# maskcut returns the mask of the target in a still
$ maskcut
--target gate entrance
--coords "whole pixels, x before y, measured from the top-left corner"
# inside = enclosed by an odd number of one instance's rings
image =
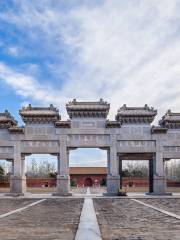
[[[86,178],[84,184],[85,187],[92,187],[93,186],[93,182],[91,178]]]
[[[102,150],[95,148],[79,148],[76,150],[70,151],[70,174],[71,186],[72,192],[75,187],[77,188],[92,187],[91,191],[100,192],[106,192],[107,167],[107,150]]]

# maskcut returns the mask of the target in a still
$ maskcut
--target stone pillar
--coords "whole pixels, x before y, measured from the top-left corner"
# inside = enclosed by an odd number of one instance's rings
[[[116,135],[111,135],[110,138],[110,144],[111,142],[110,148],[108,153],[109,159],[109,171],[107,177],[107,191],[108,195],[117,195],[119,187],[120,187],[120,183],[119,168],[117,152],[116,143]]]
[[[123,186],[122,179],[123,181],[122,174],[122,160],[120,156],[119,157],[119,168],[120,182],[120,188],[121,190]]]
[[[156,194],[165,194],[166,192],[166,183],[164,167],[164,163],[162,147],[160,143],[161,142],[157,140],[156,143],[156,151],[155,158],[153,164],[154,164],[153,169],[154,169],[153,180],[153,193]]]
[[[12,158],[11,162],[12,160],[11,164],[12,162],[11,167],[11,175],[14,175],[14,160]]]
[[[58,159],[58,167],[57,184],[57,193],[54,195],[69,195],[70,189],[70,184],[69,167],[69,152],[67,149],[66,139],[66,135],[61,135],[60,138],[60,151]]]
[[[24,195],[24,194],[26,191],[26,181],[25,172],[24,167],[25,169],[25,163],[24,165],[25,158],[22,159],[20,145],[20,141],[16,141],[14,147],[14,170],[13,175],[10,176],[10,193],[13,194],[17,194]]]
[[[149,162],[149,193],[153,193],[153,177],[154,169],[153,171],[154,167],[154,163],[155,159],[150,159]]]

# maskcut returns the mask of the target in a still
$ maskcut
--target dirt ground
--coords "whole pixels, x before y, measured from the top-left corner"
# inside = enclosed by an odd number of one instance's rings
[[[180,240],[180,220],[173,218],[146,207],[129,199],[94,199],[94,204],[100,228],[102,234],[103,240]],[[178,206],[179,201],[175,203],[175,200],[174,200],[175,206]],[[166,201],[172,201],[170,199]],[[151,199],[148,201],[151,202]]]

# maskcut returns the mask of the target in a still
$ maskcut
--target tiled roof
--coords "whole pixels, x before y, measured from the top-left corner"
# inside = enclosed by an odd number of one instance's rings
[[[0,113],[0,128],[9,128],[13,126],[17,126],[17,122],[11,114],[10,114],[6,109],[4,113]]]
[[[107,174],[107,168],[105,167],[70,167],[70,174]]]
[[[172,110],[168,110],[166,113],[159,122],[160,126],[161,126],[169,128],[180,128],[180,113],[174,113],[170,111]]]
[[[30,105],[27,107],[23,107],[19,112],[22,118],[25,123],[45,123],[54,122],[60,119],[59,110],[52,105],[49,106],[51,107],[33,107]]]
[[[120,107],[118,111],[116,116],[116,120],[117,120],[123,123],[151,123],[156,115],[158,111],[151,107],[151,108],[146,105],[143,107],[127,107],[126,105],[122,105],[124,106]]]
[[[77,117],[102,117],[106,118],[109,112],[110,106],[110,104],[106,102],[104,102],[101,98],[99,102],[77,102],[76,99],[75,99],[67,104],[66,105],[66,109],[70,118]]]

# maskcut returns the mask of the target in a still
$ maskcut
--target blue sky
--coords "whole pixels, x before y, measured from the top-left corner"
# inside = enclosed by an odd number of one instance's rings
[[[22,123],[18,115],[18,109],[29,103],[38,106],[46,106],[52,103],[59,108],[63,119],[67,118],[65,103],[74,98],[81,100],[97,100],[101,98],[111,103],[109,118],[114,119],[117,109],[125,103],[129,106],[142,106],[146,103],[158,109],[158,119],[170,108],[174,111],[180,111],[180,10],[180,0],[153,0],[149,1],[137,0],[90,0],[65,0],[33,0],[29,1],[19,0],[0,0],[0,111],[7,109],[18,119],[20,126]]]

